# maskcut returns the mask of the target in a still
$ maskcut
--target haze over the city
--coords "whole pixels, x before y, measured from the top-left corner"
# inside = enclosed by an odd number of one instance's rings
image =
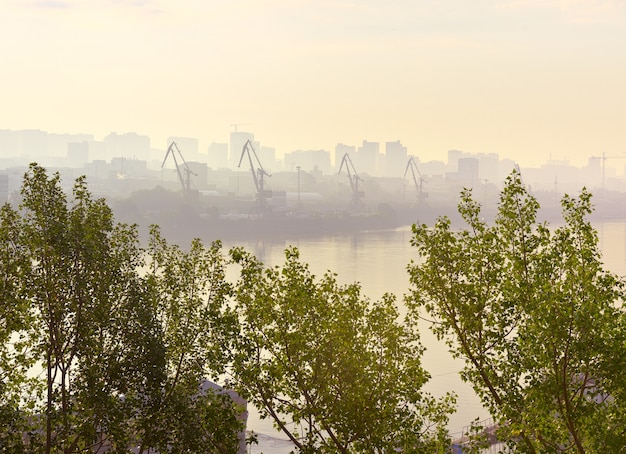
[[[364,139],[381,142],[401,140],[411,153],[424,160],[443,159],[450,148],[475,153],[495,153],[529,167],[553,158],[583,166],[591,155],[626,153],[626,31],[626,3],[622,0],[409,1],[293,0],[251,1],[175,0],[1,1],[0,46],[3,57],[1,128],[96,134],[100,138],[113,131],[150,135],[155,146],[164,146],[168,136],[199,137],[202,149],[212,141],[225,142],[233,129],[254,131],[257,140],[283,154],[297,149],[333,149],[337,143],[358,144]]]

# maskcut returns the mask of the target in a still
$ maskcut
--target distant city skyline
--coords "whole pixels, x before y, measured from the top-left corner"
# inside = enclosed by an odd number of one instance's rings
[[[460,184],[470,187],[501,185],[511,171],[519,165],[525,182],[535,190],[577,192],[583,187],[626,192],[626,155],[601,155],[590,157],[583,166],[576,166],[565,160],[551,159],[536,167],[524,166],[496,153],[474,153],[456,149],[450,149],[442,159],[428,160],[423,156],[410,154],[400,140],[382,143],[363,140],[359,146],[337,143],[334,150],[310,150],[300,149],[285,153],[282,160],[276,157],[274,148],[264,146],[256,140],[253,133],[241,131],[230,132],[230,143],[212,143],[207,149],[208,153],[201,153],[198,139],[191,137],[169,137],[162,147],[153,146],[151,137],[133,132],[108,134],[100,141],[92,134],[59,133],[32,129],[22,130],[0,129],[0,175],[7,172],[13,175],[11,185],[15,186],[22,170],[31,162],[37,162],[45,167],[82,174],[100,181],[110,179],[123,181],[141,179],[141,188],[156,177],[176,180],[176,165],[183,166],[194,175],[193,180],[200,187],[213,191],[211,179],[232,184],[231,172],[256,173],[260,165],[271,173],[310,173],[312,181],[320,177],[343,174],[338,163],[345,161],[345,153],[350,156],[349,163],[353,163],[352,172],[367,177],[412,180],[419,186],[426,181],[428,186],[435,188],[455,187]],[[408,172],[412,159],[418,164]],[[237,192],[241,188],[238,183],[234,186]],[[177,144],[172,150],[171,145],[174,140]],[[344,167],[344,176],[350,176]],[[284,176],[275,181],[292,177]],[[247,149],[249,157],[244,157]]]
[[[121,0],[29,0],[1,2],[0,47],[3,57],[1,129],[40,129],[49,131],[92,132],[98,139],[113,131],[149,135],[158,147],[170,136],[197,137],[203,151],[212,142],[227,142],[230,131],[254,130],[256,141],[275,149],[277,158],[297,149],[333,149],[337,142],[359,146],[363,140],[382,143],[400,139],[410,152],[428,160],[441,159],[450,148],[475,153],[495,153],[526,166],[536,166],[550,159],[568,160],[574,165],[583,166],[591,155],[626,153],[626,3],[622,0],[487,0],[467,1],[351,0],[147,0],[130,2]]]
[[[275,164],[279,160],[287,167],[295,168],[297,164],[294,158],[305,153],[328,153],[329,163],[323,167],[331,171],[328,167],[332,158],[332,165],[336,167],[344,154],[361,155],[360,167],[366,171],[385,172],[385,163],[377,162],[376,156],[388,156],[404,167],[409,156],[414,156],[420,163],[435,162],[449,163],[451,155],[488,156],[518,164],[519,162],[497,153],[485,153],[454,149],[447,150],[440,156],[430,158],[412,152],[399,140],[379,142],[362,139],[358,144],[348,144],[337,142],[332,149],[307,149],[302,147],[285,152],[282,156],[276,156],[274,147],[268,147],[255,139],[255,133],[251,131],[231,131],[227,141],[203,144],[195,137],[169,136],[163,144],[158,144],[148,135],[133,131],[123,132],[110,132],[100,139],[89,132],[76,133],[52,131],[30,128],[20,130],[0,129],[0,159],[4,158],[27,157],[35,159],[39,156],[64,157],[72,158],[80,145],[79,155],[89,155],[89,160],[134,159],[161,162],[169,146],[174,140],[186,159],[194,161],[204,155],[200,160],[212,163],[205,158],[215,152],[213,161],[221,162],[223,167],[237,169],[243,144],[249,139],[262,162],[270,161]],[[606,168],[622,170],[626,175],[626,160],[622,166],[620,158],[626,159],[626,153],[622,155],[600,154],[588,157],[586,161],[578,165],[565,158],[549,156],[542,162],[537,162],[536,167],[547,165],[566,165],[576,167],[588,167],[594,160],[599,166],[602,161]],[[85,149],[81,146],[82,141],[89,146]]]

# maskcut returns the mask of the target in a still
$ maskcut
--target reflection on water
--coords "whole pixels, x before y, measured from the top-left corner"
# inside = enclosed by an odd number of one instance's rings
[[[626,276],[626,222],[613,221],[611,222],[593,223],[597,231],[600,245],[603,255],[603,261],[607,268],[613,272],[621,276]]]
[[[395,294],[401,308],[403,296],[409,289],[409,277],[406,269],[411,260],[419,260],[416,249],[410,246],[411,231],[409,227],[399,229],[388,231],[362,232],[347,236],[302,239],[293,241],[274,241],[225,243],[225,250],[234,245],[243,246],[268,266],[278,266],[284,263],[284,249],[292,245],[299,249],[302,261],[308,263],[313,274],[320,276],[329,270],[337,274],[337,282],[345,284],[359,281],[364,294],[371,299],[378,299],[386,292]],[[488,414],[482,407],[471,386],[460,379],[458,373],[462,366],[462,361],[453,359],[444,344],[436,340],[425,323],[420,328],[423,343],[427,350],[423,359],[425,369],[429,371],[432,377],[426,389],[438,397],[452,390],[458,394],[458,412],[450,418],[450,432],[459,432],[475,418],[486,419]],[[597,231],[603,253],[603,261],[608,269],[620,275],[626,275],[626,222],[600,222],[593,224]],[[269,420],[260,420],[257,413],[251,408],[249,428],[259,433],[276,434]]]
[[[410,246],[411,231],[409,226],[401,229],[389,231],[362,232],[348,236],[304,239],[292,241],[250,242],[240,242],[236,244],[244,247],[268,266],[278,266],[284,263],[284,248],[291,246],[299,248],[301,260],[309,265],[311,272],[318,277],[329,271],[336,273],[338,282],[344,285],[357,281],[361,284],[363,294],[373,300],[381,298],[384,293],[393,293],[396,297],[402,313],[402,299],[409,289],[409,277],[406,269],[411,260],[418,260],[417,250]],[[460,380],[458,373],[462,366],[462,362],[453,359],[444,344],[437,341],[428,329],[426,322],[420,327],[422,342],[427,349],[423,359],[425,368],[433,376],[427,387],[428,391],[437,396],[453,390],[458,394],[459,411],[451,417],[450,428],[451,432],[458,432],[476,417],[487,418],[487,413],[482,407],[470,386]],[[249,423],[249,428],[261,433],[272,433],[271,421],[259,419],[255,411],[251,409]],[[225,249],[235,244],[225,244]]]

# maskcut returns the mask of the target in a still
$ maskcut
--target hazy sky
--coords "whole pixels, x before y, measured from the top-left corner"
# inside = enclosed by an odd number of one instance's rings
[[[626,0],[455,0],[451,1],[409,0],[0,0],[1,109],[0,129],[39,129],[59,133],[93,133],[98,140],[110,132],[135,132],[151,136],[154,147],[164,147],[167,136],[197,136],[203,150],[211,141],[226,142],[234,124],[253,133],[263,145],[275,147],[278,155],[296,149],[333,149],[338,142],[359,146],[363,139],[382,142],[399,140],[422,160],[445,159],[450,148],[474,153],[493,151],[527,166],[542,163],[551,157],[583,166],[591,155],[620,155],[626,153]]]

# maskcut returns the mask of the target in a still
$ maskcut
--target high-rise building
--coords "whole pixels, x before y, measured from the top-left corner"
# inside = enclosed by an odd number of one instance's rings
[[[19,132],[21,136],[20,146],[21,156],[31,158],[45,156],[47,155],[47,133],[40,130],[24,130]]]
[[[462,151],[458,150],[449,150],[448,153],[448,163],[449,171],[453,172],[457,172],[458,170],[458,163],[459,159],[463,157],[464,153]]]
[[[402,177],[404,171],[406,167],[408,160],[407,148],[401,144],[402,143],[398,140],[394,142],[386,142],[385,146],[385,150],[383,172],[384,176],[393,177]]]
[[[364,139],[362,145],[357,149],[356,157],[353,161],[356,169],[359,174],[377,175],[378,171],[378,165],[380,152],[380,144],[377,142],[370,142]]]
[[[259,159],[262,165],[266,170],[271,171],[278,171],[278,163],[276,159],[276,150],[272,147],[268,147],[260,146],[256,149],[256,142],[255,145],[255,149]]]
[[[17,157],[21,155],[21,137],[19,132],[10,130],[0,130],[0,155],[4,158],[13,157]]]
[[[499,158],[498,154],[494,153],[482,153],[478,155],[479,163],[479,178],[481,182],[488,183],[495,183],[499,181]]]
[[[97,181],[101,181],[106,180],[110,178],[110,167],[105,160],[101,159],[95,159],[85,164],[84,170],[86,175],[90,182]]]
[[[93,135],[87,134],[65,134],[47,133],[46,142],[46,152],[47,156],[66,157],[68,150],[68,144],[73,143],[87,142],[89,143],[94,141]]]
[[[213,142],[208,146],[208,150],[207,162],[208,166],[214,169],[223,169],[228,168],[228,143],[219,143]]]
[[[85,163],[89,162],[89,142],[84,141],[82,142],[71,142],[67,144],[67,166],[75,168],[80,168],[84,167]]]
[[[472,157],[464,157],[458,159],[458,170],[459,182],[465,187],[472,188],[478,186],[479,182],[479,159]]]
[[[147,163],[145,160],[129,159],[122,157],[111,158],[109,169],[109,177],[118,179],[133,178],[144,178],[148,177]]]
[[[205,190],[208,189],[208,164],[192,161],[187,163],[192,173],[189,177],[190,179],[190,185],[191,189]],[[180,167],[180,171],[185,175],[185,169]]]
[[[27,163],[34,160],[43,165],[49,165],[53,162],[58,164],[59,158],[66,159],[68,150],[68,144],[72,143],[85,142],[93,143],[94,139],[92,135],[84,134],[50,134],[44,131],[38,130],[0,130],[0,156],[3,158],[21,158],[20,160]]]

